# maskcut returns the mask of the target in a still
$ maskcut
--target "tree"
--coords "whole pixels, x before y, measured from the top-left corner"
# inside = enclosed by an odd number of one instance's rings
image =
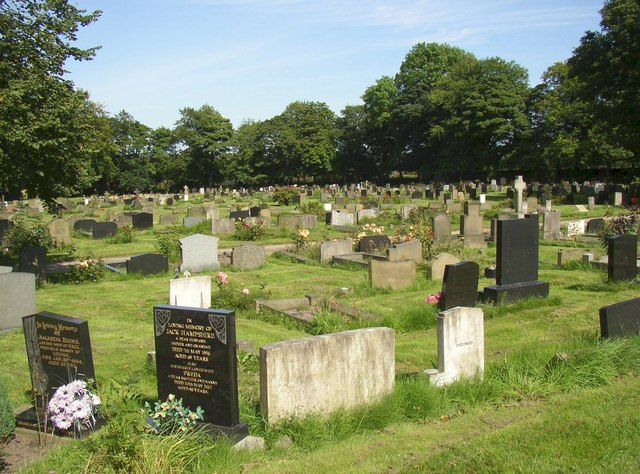
[[[209,187],[213,187],[215,181],[222,179],[224,170],[230,149],[233,129],[230,121],[209,105],[205,105],[198,109],[186,108],[180,110],[181,117],[178,121],[175,132],[180,144],[184,147],[182,151],[186,158],[186,168],[191,183],[198,185],[205,184]]]
[[[307,177],[324,176],[331,172],[336,153],[336,143],[337,135],[336,116],[325,103],[317,102],[292,102],[278,118],[278,124],[283,127],[280,145],[285,151],[284,158],[289,170],[290,176]],[[295,174],[291,173],[295,170]]]
[[[90,103],[86,93],[74,90],[72,82],[63,79],[65,61],[70,60],[89,60],[95,53],[95,48],[83,49],[72,46],[78,29],[96,20],[100,12],[89,14],[63,0],[28,0],[20,1],[2,0],[0,4],[0,166],[3,171],[0,184],[3,190],[14,193],[24,189],[31,195],[38,195],[50,206],[58,195],[74,192],[96,180],[98,176],[92,166],[96,151],[94,146],[86,146],[87,137],[92,135],[91,130],[97,123],[97,107]]]
[[[116,173],[112,188],[121,192],[149,191],[153,189],[155,169],[151,161],[150,128],[134,119],[132,115],[123,110],[110,119],[113,141],[115,148],[112,161],[116,168]]]
[[[394,133],[398,148],[401,154],[401,162],[400,166],[404,169],[417,169],[428,166],[433,167],[438,165],[432,161],[438,153],[430,139],[433,134],[432,129],[437,112],[432,102],[432,93],[443,78],[450,72],[454,65],[465,58],[474,58],[471,54],[459,48],[444,44],[432,43],[417,43],[406,56],[394,80],[397,88],[397,95],[393,109]]]
[[[338,131],[337,144],[336,159],[334,163],[334,171],[344,179],[354,182],[363,179],[368,179],[374,175],[371,165],[371,157],[369,147],[367,146],[366,127],[366,122],[364,105],[348,105],[342,111],[336,122]]]
[[[592,124],[592,142],[596,144],[600,161],[605,161],[609,166],[638,165],[640,160],[640,71],[640,2],[636,0],[607,0],[601,11],[601,32],[586,32],[568,62],[568,78],[572,83],[577,98],[590,104],[593,115]],[[633,163],[629,162],[633,156]]]
[[[513,154],[517,136],[527,128],[528,123],[525,111],[526,99],[528,95],[528,75],[525,69],[513,62],[508,62],[498,58],[491,58],[480,60],[468,57],[458,62],[452,69],[438,84],[432,94],[432,103],[441,111],[438,123],[440,139],[443,144],[440,148],[440,169],[456,173],[460,177],[469,172],[483,173],[497,171]]]
[[[174,131],[166,127],[159,127],[151,132],[149,139],[150,143],[150,154],[151,162],[155,170],[154,184],[166,192],[172,189],[177,190],[183,185],[182,178],[186,172],[186,163],[179,150],[178,139]]]

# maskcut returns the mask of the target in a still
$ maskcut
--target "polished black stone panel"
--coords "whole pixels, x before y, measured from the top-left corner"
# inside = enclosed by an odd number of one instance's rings
[[[505,285],[538,280],[538,263],[539,227],[537,214],[531,214],[522,219],[509,219],[497,220],[496,267],[496,284]]]
[[[637,275],[637,241],[638,237],[635,235],[628,235],[616,235],[608,238],[608,279],[611,281],[630,281],[635,279]]]
[[[477,301],[478,291],[479,267],[477,263],[469,261],[464,261],[456,264],[449,264],[445,266],[445,271],[443,280],[442,295],[439,305],[442,311],[447,310],[457,306],[468,307],[475,307]]]
[[[485,287],[483,292],[480,296],[481,300],[486,303],[498,304],[507,303],[512,303],[522,299],[533,297],[547,298],[549,294],[549,283],[544,281],[535,281],[531,282],[524,282],[505,285],[493,285]]]
[[[626,337],[640,335],[640,297],[633,299],[600,308],[599,312],[601,332],[601,337]]]

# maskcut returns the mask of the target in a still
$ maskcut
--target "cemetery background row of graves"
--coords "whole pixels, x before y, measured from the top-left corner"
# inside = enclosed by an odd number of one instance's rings
[[[631,217],[620,224],[627,233],[603,241],[602,236],[620,216],[631,216],[635,189],[600,185],[527,185],[519,176],[509,188],[496,182],[392,189],[361,183],[350,187],[294,190],[290,202],[272,200],[272,191],[225,190],[170,196],[129,197],[119,204],[82,202],[65,223],[73,244],[94,251],[116,245],[143,250],[161,234],[179,238],[180,258],[155,252],[136,256],[107,250],[103,255],[128,255],[122,267],[112,262],[108,279],[78,286],[55,284],[58,267],[44,264],[46,251],[35,258],[20,258],[15,269],[3,266],[3,328],[24,327],[24,332],[9,331],[0,338],[0,350],[7,356],[1,372],[14,405],[34,403],[28,394],[53,392],[64,376],[59,369],[74,359],[78,372],[97,380],[106,426],[99,431],[105,443],[81,444],[80,451],[101,460],[94,472],[110,469],[129,471],[147,456],[157,455],[140,441],[147,438],[139,411],[143,401],[163,400],[176,392],[191,409],[201,406],[212,429],[236,441],[257,443],[259,449],[219,457],[229,445],[196,439],[208,446],[199,462],[225,469],[251,463],[251,470],[273,472],[273,463],[318,466],[316,456],[352,435],[367,434],[373,444],[377,433],[399,423],[410,431],[416,421],[449,419],[471,409],[482,411],[518,400],[542,401],[543,410],[553,413],[552,399],[585,387],[629,394],[635,389],[628,379],[639,370],[637,274],[637,223]],[[264,242],[286,244],[285,250],[271,255],[269,247],[238,242],[243,228],[257,225],[271,230]],[[52,469],[78,461],[63,447],[32,467]],[[134,234],[149,233],[141,242],[107,243],[130,225]],[[112,235],[95,235],[96,223],[116,224]],[[194,225],[199,232],[178,235],[190,226],[191,216],[203,219]],[[183,226],[162,223],[162,216],[178,216]],[[18,417],[19,427],[34,424],[33,417]],[[109,213],[120,205],[146,209]],[[419,465],[430,457],[425,453],[409,462]],[[117,460],[111,449],[130,453]],[[356,424],[340,410],[346,410],[361,421]],[[586,203],[553,205],[561,200]],[[331,429],[342,422],[341,436]],[[46,282],[36,291],[36,278]],[[71,265],[82,268],[86,259]],[[320,208],[316,214],[300,211]],[[27,261],[36,267],[20,268]],[[614,381],[630,385],[628,391]]]

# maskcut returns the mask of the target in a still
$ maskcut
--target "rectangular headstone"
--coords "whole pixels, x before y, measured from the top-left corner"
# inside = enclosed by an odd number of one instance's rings
[[[426,369],[426,373],[430,378],[432,383],[437,386],[443,386],[454,382],[462,378],[471,378],[484,375],[484,335],[483,312],[480,308],[456,307],[439,313],[437,322],[438,328],[437,332],[438,346],[438,369]]]
[[[232,253],[232,268],[243,271],[250,270],[261,267],[265,262],[265,251],[264,247],[254,244],[247,243],[234,247]]]
[[[180,239],[179,240],[182,256],[182,263],[180,268],[182,272],[187,270],[191,272],[216,271],[220,268],[220,263],[218,259],[218,246],[219,238],[200,234],[194,234]]]
[[[499,285],[538,280],[539,231],[538,226],[538,214],[528,215],[523,219],[497,219],[497,237],[496,262],[497,272],[496,281]]]
[[[601,307],[599,311],[601,332],[601,337],[628,337],[640,335],[640,298],[636,298],[607,306]]]
[[[169,303],[175,306],[179,306],[199,308],[211,308],[211,276],[197,276],[195,277],[174,279],[169,281]]]
[[[149,253],[134,256],[127,260],[126,263],[127,273],[141,273],[145,275],[168,272],[168,256],[160,254]]]
[[[139,229],[145,229],[153,227],[153,213],[143,212],[132,215],[132,224],[134,228]]]
[[[204,422],[215,425],[226,435],[237,440],[246,437],[248,433],[247,425],[239,421],[236,344],[235,315],[233,311],[217,309],[201,309],[178,307],[167,305],[154,306],[154,318],[157,382],[159,399],[164,400],[171,394],[182,399],[185,406],[195,411],[198,406],[204,410]]]
[[[377,288],[382,288],[399,289],[408,287],[415,283],[416,279],[416,269],[417,265],[415,261],[410,260],[397,262],[381,261],[373,259],[369,261],[369,280],[372,287]]]
[[[32,385],[34,393],[45,394],[48,400],[54,395],[57,388],[75,380],[95,380],[95,376],[89,332],[88,321],[48,312],[42,312],[26,316],[22,319]],[[44,413],[36,414],[36,406],[16,416],[16,426],[41,431],[43,427]],[[58,433],[67,436],[74,436],[73,430],[64,431],[58,429]]]
[[[94,222],[92,229],[92,237],[95,239],[100,239],[108,237],[112,237],[116,235],[118,228],[116,222]]]
[[[263,346],[260,352],[260,374],[261,410],[270,424],[294,416],[303,416],[311,414],[327,415],[338,409],[349,409],[369,403],[373,403],[392,392],[395,382],[395,332],[389,328],[368,328],[275,343]]]
[[[384,254],[391,246],[391,242],[388,236],[384,235],[373,235],[362,237],[359,242],[359,251],[366,253],[373,253]]]
[[[322,263],[330,262],[334,256],[347,254],[351,254],[353,251],[353,239],[349,238],[348,239],[334,240],[323,242],[320,247],[320,257]]]
[[[637,275],[637,243],[638,239],[636,235],[630,235],[626,234],[612,236],[607,239],[608,247],[608,261],[607,265],[608,273],[608,279],[611,281],[631,281],[635,279]]]
[[[22,326],[22,317],[36,313],[36,278],[34,273],[10,272],[0,274],[0,331],[19,328]]]
[[[47,248],[36,246],[38,247],[23,247],[19,252],[18,272],[33,273],[39,281],[46,281],[47,253]]]
[[[475,307],[477,301],[478,291],[479,267],[477,263],[469,261],[465,261],[454,264],[446,264],[443,282],[442,293],[440,301],[440,308],[444,311],[458,306],[469,307]]]

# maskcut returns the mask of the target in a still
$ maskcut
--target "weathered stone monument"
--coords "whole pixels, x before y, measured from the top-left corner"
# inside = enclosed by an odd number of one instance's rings
[[[219,238],[200,234],[195,234],[179,239],[182,256],[182,260],[181,271],[200,272],[208,270],[215,271],[220,268],[220,263],[218,259],[218,246]]]

